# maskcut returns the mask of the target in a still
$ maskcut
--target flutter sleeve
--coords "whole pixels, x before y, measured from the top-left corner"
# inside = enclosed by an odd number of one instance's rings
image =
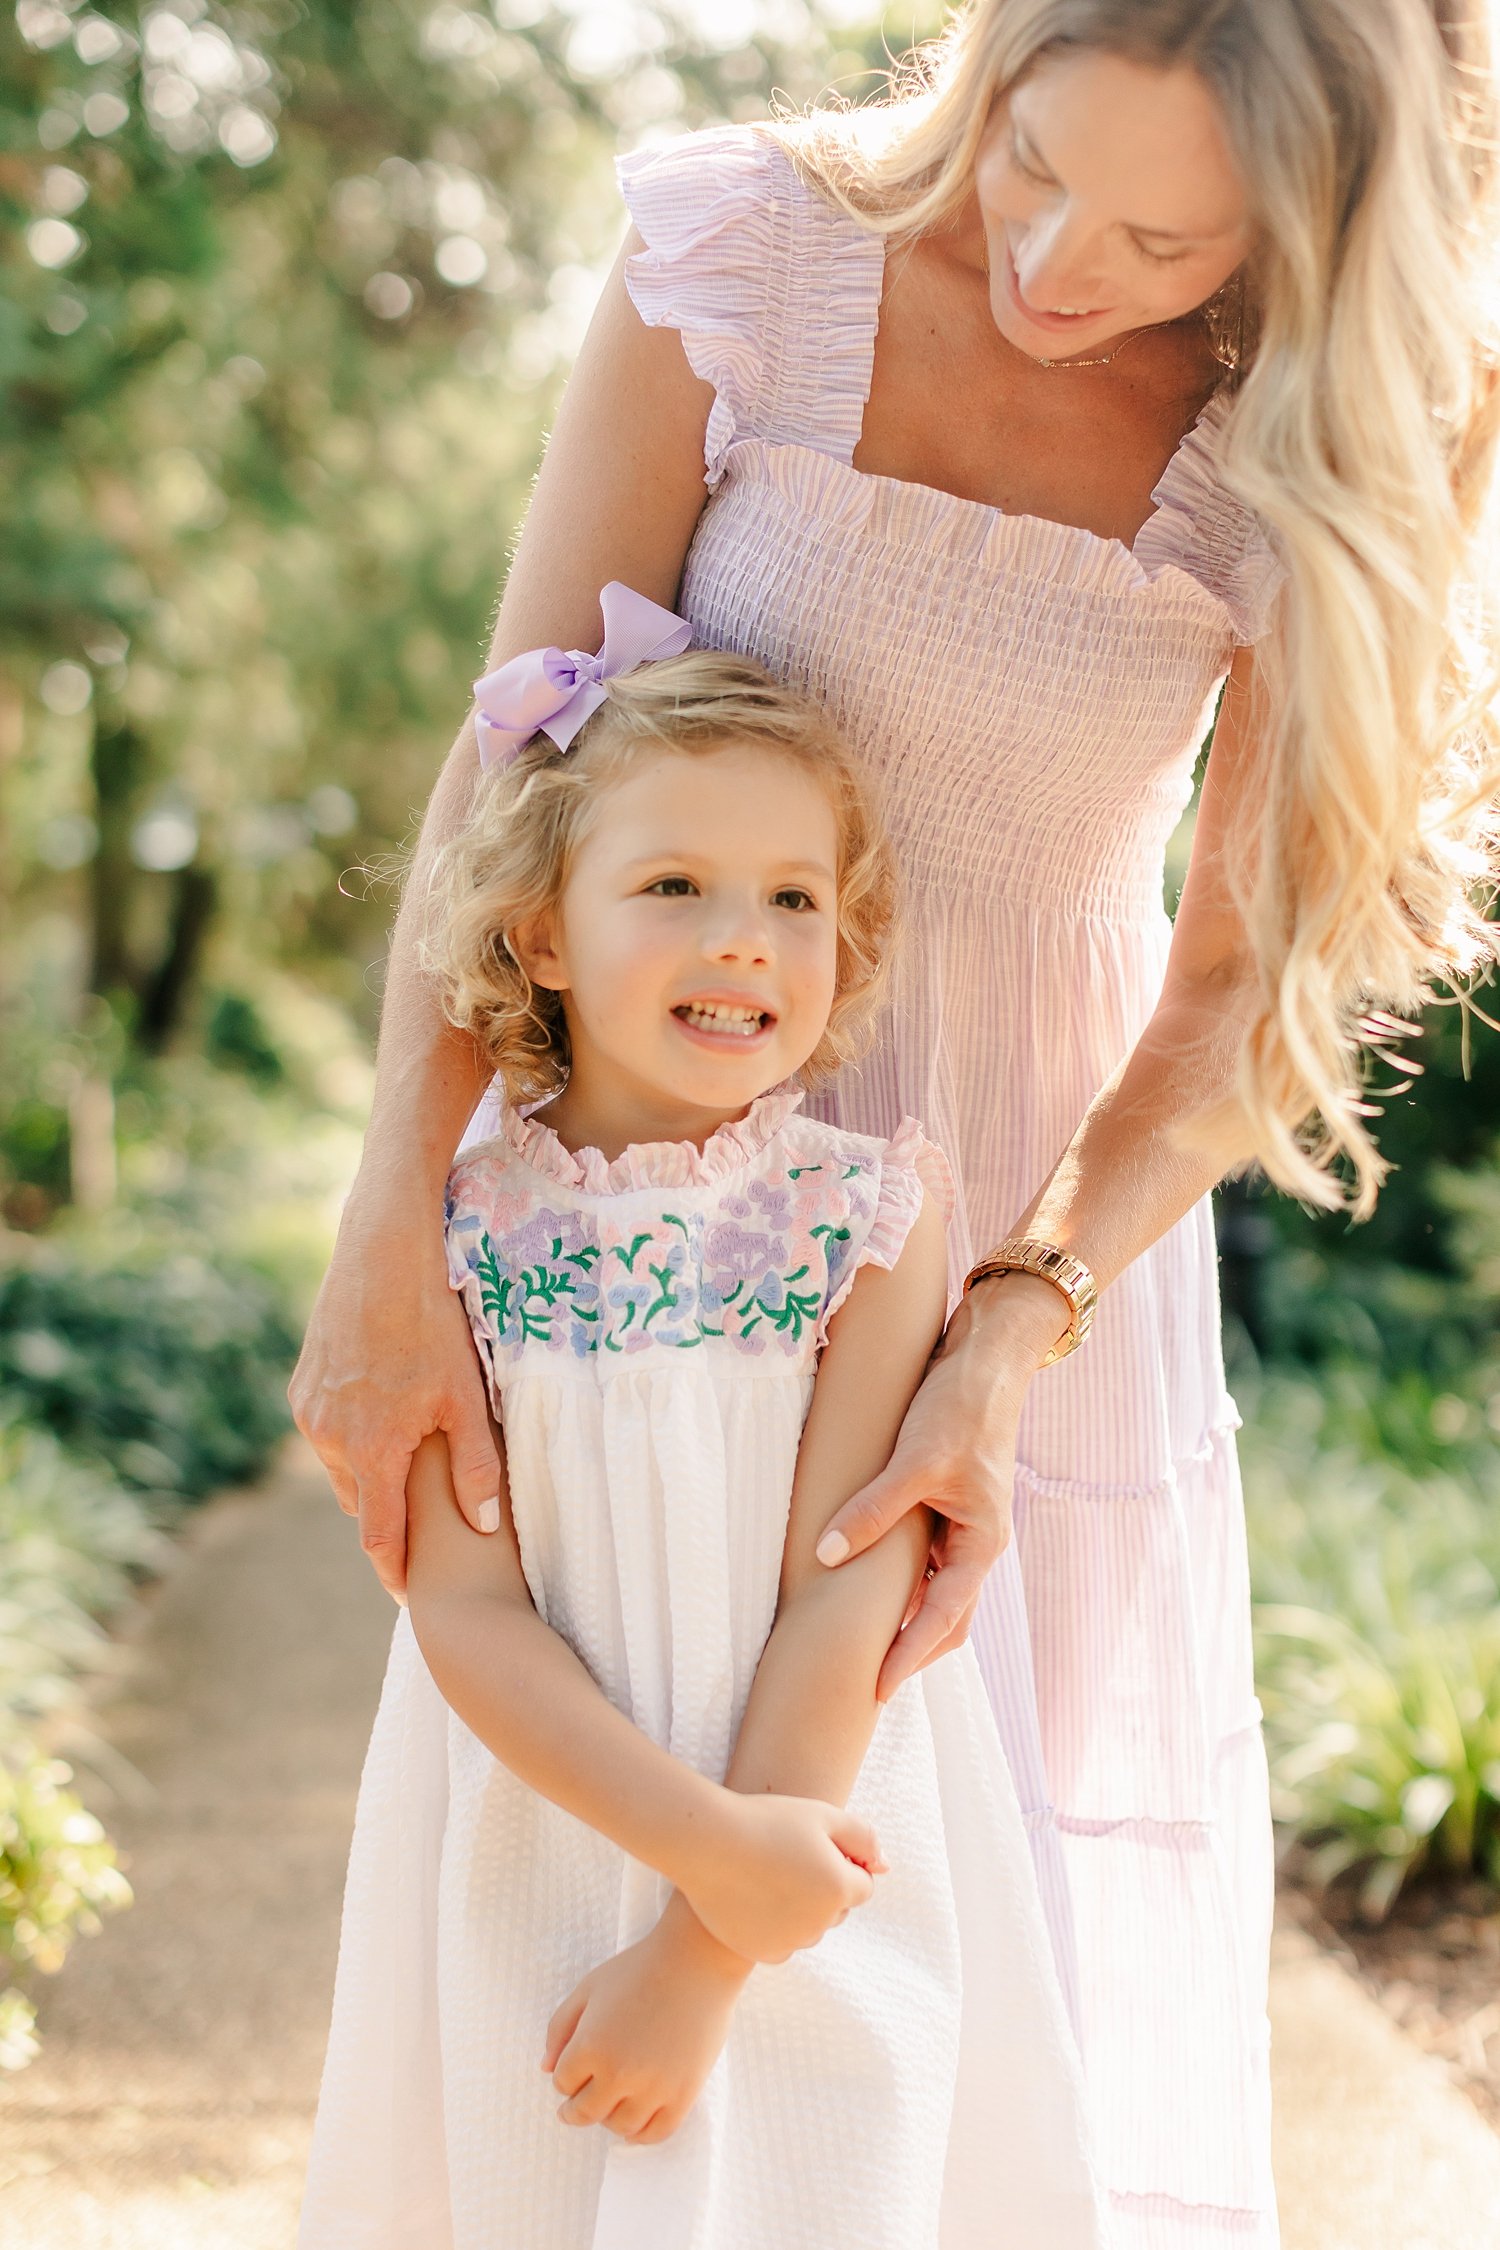
[[[705,481],[714,488],[722,475],[723,455],[736,436],[760,435],[755,410],[765,398],[768,285],[785,216],[779,209],[788,192],[788,166],[769,137],[748,128],[722,128],[691,134],[662,147],[637,150],[616,160],[623,197],[646,247],[627,262],[625,284],[645,324],[677,328],[692,370],[716,390],[705,439]]]
[[[487,1144],[458,1157],[448,1179],[445,1194],[444,1232],[449,1285],[464,1305],[494,1414],[500,1416],[504,1360],[501,1331],[505,1315],[508,1277],[500,1271],[494,1246],[494,1159]]]
[[[931,1196],[946,1224],[951,1220],[955,1201],[953,1178],[946,1158],[909,1117],[884,1146],[878,1145],[871,1190],[858,1223],[851,1228],[845,1256],[840,1262],[818,1326],[818,1344],[827,1341],[828,1324],[847,1300],[860,1270],[871,1265],[894,1271],[927,1194]]]
[[[1228,407],[1216,400],[1184,439],[1153,495],[1157,510],[1137,541],[1137,558],[1152,572],[1175,565],[1221,601],[1230,616],[1236,645],[1251,645],[1265,636],[1272,626],[1287,573],[1259,516],[1230,492],[1221,466]]]

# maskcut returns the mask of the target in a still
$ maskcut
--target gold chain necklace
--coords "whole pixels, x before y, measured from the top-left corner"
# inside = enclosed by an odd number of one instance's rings
[[[1119,353],[1146,331],[1144,327],[1124,337],[1107,355],[1080,359],[1052,359],[1036,355],[1031,355],[1037,365],[1049,370],[1063,368],[1084,368],[1110,365]]]

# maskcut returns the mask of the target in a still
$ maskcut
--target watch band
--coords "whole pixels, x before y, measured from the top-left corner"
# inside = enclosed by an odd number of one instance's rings
[[[975,1264],[964,1281],[964,1295],[979,1282],[1009,1272],[1025,1273],[1049,1282],[1064,1297],[1070,1312],[1069,1328],[1038,1365],[1044,1367],[1059,1361],[1082,1345],[1090,1331],[1099,1294],[1092,1273],[1083,1262],[1056,1245],[1030,1238],[1012,1238]]]

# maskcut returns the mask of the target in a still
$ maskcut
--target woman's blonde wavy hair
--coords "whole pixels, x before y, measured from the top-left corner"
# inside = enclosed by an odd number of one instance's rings
[[[995,102],[1043,56],[1089,48],[1159,68],[1193,67],[1217,97],[1252,204],[1258,244],[1235,288],[1225,480],[1268,527],[1289,575],[1275,628],[1256,648],[1260,762],[1228,852],[1259,990],[1233,1101],[1196,1123],[1193,1137],[1231,1132],[1280,1185],[1317,1204],[1368,1214],[1386,1169],[1367,1127],[1367,1074],[1418,1011],[1446,984],[1468,1011],[1470,984],[1494,965],[1500,934],[1488,917],[1497,865],[1497,594],[1495,460],[1500,425],[1495,0],[971,0],[940,39],[896,68],[887,102],[777,123],[799,168],[870,230],[908,236],[948,219],[970,195],[976,156]],[[1204,310],[1218,348],[1224,298]]]
[[[450,1022],[473,1035],[513,1101],[534,1100],[559,1089],[570,1067],[568,1035],[560,994],[534,985],[510,945],[514,932],[556,906],[565,889],[578,845],[607,807],[608,792],[643,758],[667,752],[697,756],[749,748],[783,759],[810,775],[826,794],[838,822],[836,993],[826,1030],[801,1075],[813,1083],[867,1050],[883,993],[897,910],[896,864],[863,778],[827,713],[744,658],[704,650],[650,664],[606,682],[607,698],[563,755],[539,735],[512,763],[482,778],[470,819],[437,857],[427,893],[423,953],[440,986]]]

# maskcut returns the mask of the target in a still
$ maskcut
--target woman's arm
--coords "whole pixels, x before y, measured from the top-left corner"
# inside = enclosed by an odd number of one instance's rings
[[[408,1479],[410,1615],[423,1657],[444,1698],[485,1745],[525,1784],[574,1815],[675,1884],[719,1943],[747,1959],[780,1959],[869,1897],[877,1848],[867,1825],[834,1806],[803,1801],[806,1793],[747,1802],[668,1754],[609,1701],[572,1648],[542,1621],[529,1596],[508,1504],[502,1503],[500,1532],[489,1539],[476,1534],[457,1509],[444,1438],[431,1433],[419,1442]]]
[[[488,1076],[471,1039],[449,1026],[418,956],[418,932],[432,859],[465,818],[478,769],[471,718],[457,736],[430,800],[390,951],[372,1113],[361,1164],[290,1390],[295,1419],[319,1452],[344,1511],[360,1516],[362,1542],[387,1589],[399,1597],[404,1582],[406,1473],[416,1446],[428,1431],[447,1433],[459,1506],[476,1529],[499,1476],[480,1381],[461,1309],[448,1289],[441,1239],[442,1188],[452,1156]],[[642,244],[632,232],[609,280],[562,401],[501,603],[490,652],[491,667],[539,644],[598,647],[600,587],[616,577],[667,606],[675,600],[683,560],[704,501],[703,443],[713,389],[692,373],[675,330],[646,328],[627,296],[622,266]]]
[[[1256,758],[1252,650],[1235,658],[1216,728],[1162,994],[1138,1043],[1092,1104],[1054,1171],[1012,1229],[1067,1247],[1091,1269],[1102,1290],[1251,1152],[1243,1146],[1195,1147],[1182,1128],[1230,1096],[1255,997],[1248,944],[1227,877],[1225,854],[1232,807],[1252,779]],[[907,1415],[889,1466],[840,1511],[820,1552],[831,1565],[861,1553],[912,1508],[927,1505],[943,1519],[934,1548],[940,1566],[919,1612],[889,1652],[881,1694],[965,1637],[986,1575],[1009,1540],[1016,1437],[1024,1394],[1043,1357],[1066,1328],[1066,1307],[1048,1282],[1008,1274],[979,1284],[956,1310],[931,1371]]]

